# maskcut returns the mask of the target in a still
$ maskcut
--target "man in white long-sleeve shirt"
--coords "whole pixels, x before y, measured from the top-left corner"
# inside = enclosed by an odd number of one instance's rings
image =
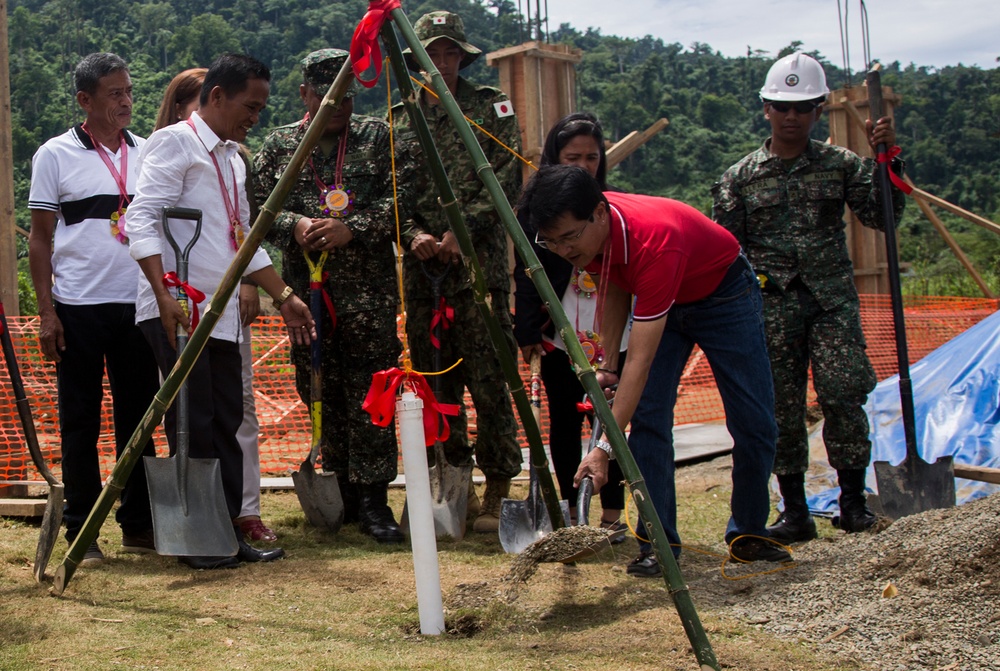
[[[200,109],[186,121],[155,131],[143,149],[136,196],[125,227],[131,241],[130,253],[142,269],[136,306],[136,320],[151,346],[165,376],[176,360],[175,335],[177,325],[193,328],[168,285],[165,274],[176,270],[176,256],[165,240],[161,218],[163,207],[184,207],[202,211],[202,230],[190,253],[188,285],[206,294],[197,310],[206,310],[218,285],[249,230],[245,164],[237,155],[238,145],[256,123],[268,97],[270,74],[266,66],[247,55],[223,54],[210,67],[201,90]],[[188,379],[190,398],[190,457],[219,459],[229,517],[235,521],[241,511],[243,454],[235,436],[243,416],[238,299],[234,291]],[[245,273],[275,300],[295,344],[307,344],[316,336],[309,309],[277,275],[264,249],[257,249]],[[250,546],[237,526],[239,549],[237,557],[181,557],[182,562],[194,568],[230,568],[242,561],[271,561],[285,555],[282,549],[262,551]],[[183,250],[195,233],[193,221],[170,220],[171,234]],[[166,414],[167,436],[173,437],[176,421],[173,411]]]

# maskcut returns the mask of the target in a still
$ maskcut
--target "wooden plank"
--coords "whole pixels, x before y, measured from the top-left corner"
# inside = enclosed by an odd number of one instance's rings
[[[633,131],[621,140],[608,149],[606,153],[607,167],[610,169],[622,161],[644,144],[652,137],[661,131],[669,124],[668,120],[664,118],[660,118],[644,131]]]
[[[1000,469],[981,466],[954,464],[954,472],[955,476],[967,479],[995,484],[1000,484]]]
[[[46,504],[46,499],[28,499],[4,498],[0,500],[0,516],[15,517],[29,517],[27,518],[43,517]]]
[[[975,214],[921,189],[914,187],[913,192],[914,197],[918,196],[924,198],[930,203],[966,219],[971,222],[1000,235],[1000,225],[990,220]]]

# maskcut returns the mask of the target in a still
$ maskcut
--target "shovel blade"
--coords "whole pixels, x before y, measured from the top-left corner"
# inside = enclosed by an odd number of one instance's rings
[[[158,554],[170,556],[234,556],[239,548],[224,496],[220,467],[218,459],[188,458],[186,478],[187,502],[181,500],[181,485],[175,457],[165,458],[144,457],[154,530],[155,547]]]
[[[956,504],[955,476],[952,456],[939,457],[933,465],[918,458],[908,457],[896,467],[885,461],[875,461],[874,466],[878,487],[878,498],[885,515],[893,520],[928,510],[952,507]]]
[[[468,506],[469,486],[471,480],[472,466],[453,466],[442,457],[439,462],[429,468],[429,476],[431,488],[431,504],[436,536],[438,539],[449,538],[460,541],[465,535]]]
[[[46,504],[41,525],[38,544],[33,567],[33,572],[37,582],[42,582],[45,577],[45,571],[59,534],[64,508],[64,485],[60,484],[50,485],[48,498]]]
[[[344,504],[336,473],[332,472],[317,472],[310,460],[306,459],[301,465],[298,471],[292,473],[293,485],[308,524],[314,527],[337,533],[342,527],[345,514]]]
[[[553,527],[543,500],[530,497],[526,500],[503,499],[501,503],[499,530],[500,543],[505,552],[511,554],[518,554],[534,542],[553,532]],[[569,527],[570,515],[568,501],[560,500],[560,506],[564,519],[564,525]]]

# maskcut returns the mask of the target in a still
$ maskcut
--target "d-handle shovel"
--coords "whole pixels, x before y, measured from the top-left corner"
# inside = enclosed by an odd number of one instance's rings
[[[177,393],[175,454],[167,459],[144,456],[154,529],[155,548],[159,554],[173,556],[234,556],[238,549],[237,541],[224,496],[219,459],[189,458],[189,416],[188,385],[186,381]],[[183,285],[188,279],[188,256],[200,235],[203,214],[200,210],[185,208],[164,208],[161,215],[164,233],[175,254],[178,280],[183,284],[178,288],[178,299],[186,315],[190,313],[187,292]],[[182,251],[170,230],[169,219],[196,221],[195,231]],[[185,329],[178,324],[176,333],[177,355],[183,351],[188,339]]]
[[[429,477],[431,488],[431,505],[436,537],[440,539],[449,538],[460,541],[464,536],[466,531],[469,489],[473,466],[453,466],[446,459],[443,442],[435,441],[433,448],[433,465],[429,467]],[[432,309],[437,310],[440,306],[443,283],[451,268],[447,264],[439,274],[431,273],[426,262],[421,267],[424,274],[430,282]],[[434,373],[440,373],[442,366],[442,355],[441,351],[443,332],[443,316],[435,320],[433,331],[435,345],[432,341]],[[442,391],[440,374],[435,374],[431,380],[433,392],[439,400]],[[408,522],[408,513],[404,511],[403,520]]]
[[[318,336],[311,342],[310,402],[311,432],[311,449],[297,471],[292,473],[293,486],[308,524],[337,533],[342,527],[345,514],[344,504],[336,473],[331,471],[316,472],[315,465],[320,452],[322,440],[322,294],[323,268],[329,253],[325,251],[320,254],[318,261],[314,262],[308,252],[304,250],[304,256],[310,272],[310,307]]]
[[[48,467],[40,448],[29,402],[26,396],[2,302],[0,300],[0,339],[25,440],[34,464],[49,486],[49,492],[43,516],[33,569],[36,581],[42,582],[45,576],[45,570],[58,536],[62,519],[64,502],[64,485],[57,480]]]
[[[956,499],[953,460],[951,456],[940,457],[933,465],[923,460],[918,452],[917,445],[912,385],[909,372],[909,365],[899,272],[895,226],[888,161],[880,161],[878,165],[878,177],[884,220],[889,282],[896,342],[902,419],[905,437],[906,455],[902,463],[894,467],[887,461],[874,462],[880,501],[885,516],[894,519],[928,510],[955,506]],[[875,123],[882,115],[882,95],[879,71],[873,68],[866,76],[870,111],[869,116]],[[879,156],[886,156],[886,145],[878,144],[877,149]]]

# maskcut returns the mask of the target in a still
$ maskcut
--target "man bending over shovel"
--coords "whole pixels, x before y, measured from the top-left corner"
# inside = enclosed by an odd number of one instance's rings
[[[177,258],[165,241],[161,219],[163,207],[200,209],[203,218],[200,235],[191,248],[188,285],[206,294],[200,301],[195,299],[194,318],[209,306],[214,291],[248,232],[249,207],[245,188],[246,166],[236,153],[269,98],[269,68],[247,55],[223,54],[209,68],[200,94],[200,108],[186,121],[156,131],[144,147],[136,197],[128,211],[126,230],[131,241],[130,254],[138,261],[144,276],[140,277],[136,321],[152,347],[162,374],[167,375],[176,360],[175,334],[178,324],[189,330],[194,326],[166,285],[164,272],[176,270]],[[243,416],[238,296],[234,292],[188,379],[191,396],[190,456],[220,460],[222,484],[229,519],[234,520],[241,514],[243,457],[236,435]],[[307,344],[316,333],[308,308],[278,276],[264,250],[258,248],[245,273],[266,291],[280,310],[294,344]],[[272,561],[285,555],[282,549],[262,551],[248,545],[240,528],[234,527],[239,546],[236,556],[182,556],[179,561],[195,569],[231,568],[242,562]],[[183,248],[196,234],[191,221],[177,220],[172,225],[172,234]],[[177,421],[173,406],[166,414],[167,437],[173,436]]]

